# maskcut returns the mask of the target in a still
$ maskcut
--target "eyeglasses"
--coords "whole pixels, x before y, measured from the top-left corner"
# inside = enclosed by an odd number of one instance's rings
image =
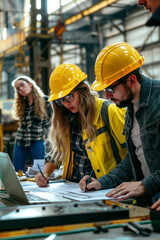
[[[26,81],[22,81],[22,83],[21,81],[19,85],[16,89],[19,93],[21,90],[27,83]]]
[[[74,90],[73,92],[67,95],[66,96],[56,100],[54,102],[60,106],[62,106],[64,101],[69,102],[69,103],[73,101],[74,99],[74,93],[78,90]]]
[[[109,93],[115,93],[114,89],[120,84],[127,79],[125,78],[127,77],[120,79],[117,83],[112,86],[110,86],[106,88],[105,87],[105,91],[107,91]]]

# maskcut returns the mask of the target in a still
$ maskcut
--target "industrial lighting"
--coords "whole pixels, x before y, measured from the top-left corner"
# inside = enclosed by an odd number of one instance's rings
[[[75,15],[71,17],[66,20],[65,19],[64,25],[66,25],[66,26],[71,24],[83,18],[83,16],[87,16],[94,13],[95,12],[96,12],[109,5],[115,2],[117,2],[117,0],[104,0],[94,5],[87,9],[82,11],[82,12]],[[51,27],[53,28],[49,29],[48,33],[51,34],[53,31],[54,33],[55,27]]]
[[[55,27],[53,27],[49,29],[48,32],[50,34],[54,32],[55,31]]]
[[[65,25],[68,25],[73,23],[81,19],[82,19],[83,16],[87,16],[94,13],[94,12],[98,11],[107,6],[113,3],[114,2],[118,1],[116,0],[106,0],[102,1],[94,5],[87,9],[82,11],[82,12],[75,15],[69,18],[65,21]]]
[[[65,25],[68,25],[72,23],[81,19],[82,19],[83,16],[82,13],[80,13],[78,14],[73,16],[65,21]]]
[[[95,12],[100,10],[105,7],[113,3],[114,2],[118,1],[116,0],[107,0],[105,1],[106,0],[102,1],[85,10],[81,13],[85,16],[87,16]]]

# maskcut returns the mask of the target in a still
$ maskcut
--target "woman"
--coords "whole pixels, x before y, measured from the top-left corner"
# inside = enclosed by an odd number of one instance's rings
[[[43,170],[44,177],[39,173],[35,176],[37,185],[43,187],[47,186],[47,181],[49,176],[53,170],[63,164],[63,171],[62,178],[77,182],[86,174],[90,174],[93,168],[93,175],[97,178],[107,173],[117,165],[117,160],[120,156],[120,161],[126,156],[126,150],[124,145],[125,141],[125,136],[122,135],[124,121],[125,109],[118,109],[115,104],[107,104],[105,108],[103,108],[103,112],[109,115],[109,120],[111,133],[115,141],[118,151],[117,156],[115,156],[111,146],[111,139],[102,117],[102,108],[105,101],[99,98],[91,91],[89,86],[85,80],[87,76],[79,67],[73,64],[61,64],[53,71],[50,77],[50,83],[51,93],[48,101],[53,101],[53,107],[54,111],[53,118],[51,136],[53,143],[52,156],[50,153],[46,158],[46,163]]]
[[[15,142],[13,153],[13,163],[16,171],[21,170],[25,171],[25,167],[27,162],[28,156],[30,156],[31,162],[32,164],[34,159],[44,159],[46,152],[45,139],[47,138],[47,134],[48,130],[51,125],[51,119],[53,112],[51,104],[47,101],[48,97],[44,95],[41,89],[37,86],[36,82],[27,76],[20,76],[13,81],[12,85],[15,91],[15,102],[14,106],[15,110],[15,117],[18,118],[19,123],[19,127],[16,133]]]

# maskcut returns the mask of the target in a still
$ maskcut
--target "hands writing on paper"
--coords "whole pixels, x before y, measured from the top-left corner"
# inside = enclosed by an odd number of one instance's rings
[[[40,172],[37,173],[35,177],[36,184],[40,187],[47,187],[48,185],[48,180],[50,175],[56,168],[55,164],[51,162],[47,162],[47,164],[46,162],[44,168],[42,172],[43,172],[44,178]]]
[[[105,196],[110,197],[116,198],[118,197],[122,197],[124,199],[132,198],[133,197],[137,197],[143,195],[146,191],[145,187],[141,181],[137,181],[135,182],[124,182],[118,186],[113,190],[106,194],[108,195]]]
[[[38,172],[35,177],[36,184],[40,187],[47,187],[48,185],[48,178],[45,174],[44,172],[45,179],[43,176],[42,176],[40,172]]]
[[[142,195],[146,192],[146,188],[145,187],[141,181],[138,181],[134,182],[124,182],[118,186],[113,190],[106,194],[107,197],[112,197],[114,198],[121,197],[124,199],[132,198],[133,197],[137,197]],[[97,180],[93,178],[91,178],[90,182],[87,186],[88,191],[89,190],[91,189],[98,190],[102,189],[102,187],[101,183]],[[86,175],[80,180],[79,185],[81,190],[83,191],[85,190],[87,181],[89,177],[89,175]]]
[[[91,189],[98,190],[102,189],[101,183],[97,180],[95,178],[91,177],[90,182],[89,184],[88,182],[87,189],[89,190]],[[80,180],[79,185],[81,190],[84,191],[86,189],[86,185],[89,178],[89,175],[86,175]]]

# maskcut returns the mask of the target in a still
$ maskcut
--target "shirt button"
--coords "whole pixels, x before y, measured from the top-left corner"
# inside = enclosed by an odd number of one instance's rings
[[[97,172],[100,172],[100,169],[97,169]]]

